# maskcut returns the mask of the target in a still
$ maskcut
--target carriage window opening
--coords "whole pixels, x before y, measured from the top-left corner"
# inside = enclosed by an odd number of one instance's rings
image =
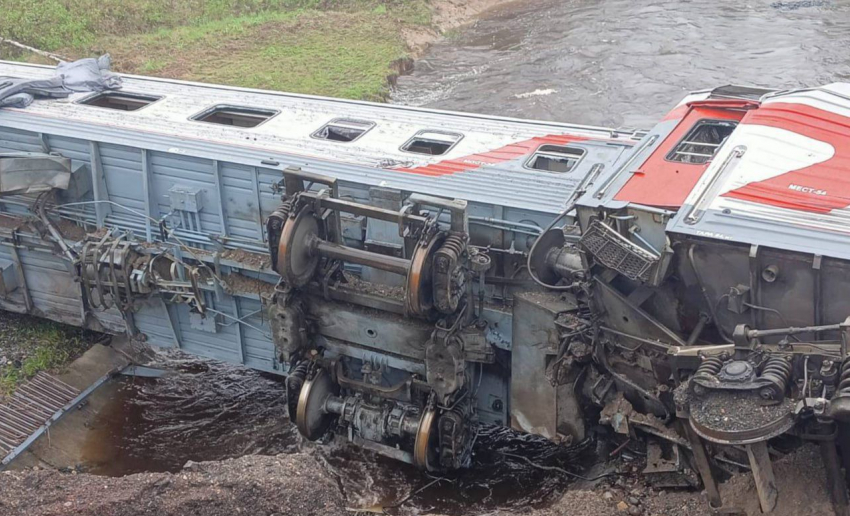
[[[585,152],[583,149],[553,145],[543,145],[534,153],[525,166],[531,169],[549,172],[561,173],[570,172],[582,158]]]
[[[191,118],[192,120],[214,124],[246,128],[253,128],[263,123],[278,113],[274,110],[226,105],[220,105],[209,109]]]
[[[313,138],[341,142],[351,142],[356,140],[374,127],[376,123],[366,121],[347,119],[336,119],[329,122],[311,135]]]
[[[436,156],[445,154],[452,148],[462,139],[463,135],[457,133],[453,133],[438,131],[431,131],[425,130],[417,133],[400,148],[403,151],[420,154]]]
[[[666,157],[670,161],[694,164],[705,164],[712,158],[722,144],[734,130],[737,125],[738,121],[714,120],[699,120]]]
[[[122,111],[136,111],[153,103],[161,99],[163,97],[157,96],[115,91],[106,91],[86,98],[80,101],[80,104],[110,109]]]

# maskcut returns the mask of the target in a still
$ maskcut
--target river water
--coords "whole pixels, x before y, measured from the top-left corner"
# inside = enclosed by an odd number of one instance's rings
[[[778,1],[763,0],[665,1],[601,0],[526,0],[494,9],[476,24],[436,45],[417,63],[412,74],[400,78],[393,99],[396,103],[482,113],[614,127],[648,128],[690,91],[730,84],[788,88],[850,80],[850,2],[842,0]]]
[[[394,102],[455,110],[617,127],[649,127],[689,91],[731,83],[786,88],[850,80],[850,2],[818,0],[793,2],[745,1],[627,1],[532,0],[496,8],[475,24],[435,45],[416,65],[412,74],[399,79]],[[126,378],[112,385],[114,399],[92,427],[86,448],[87,466],[93,473],[121,475],[145,471],[178,471],[186,461],[219,460],[243,455],[288,453],[308,447],[287,420],[281,381],[241,368],[169,355],[162,363],[176,372],[159,379]],[[525,455],[539,465],[576,464],[576,456],[563,457],[556,448],[537,438],[513,434],[505,430],[486,429],[478,438],[473,468],[455,474],[412,498],[407,506],[450,514],[473,514],[499,507],[526,507],[545,503],[568,485],[567,478],[506,457],[503,452]],[[323,447],[315,451],[339,474],[352,505],[391,504],[432,481],[412,468],[346,447]]]

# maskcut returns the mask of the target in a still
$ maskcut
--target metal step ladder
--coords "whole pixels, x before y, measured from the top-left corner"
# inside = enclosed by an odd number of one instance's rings
[[[0,457],[3,457],[0,469],[4,467],[76,403],[71,403],[81,396],[80,391],[44,372],[40,372],[19,387],[7,401],[0,405]]]

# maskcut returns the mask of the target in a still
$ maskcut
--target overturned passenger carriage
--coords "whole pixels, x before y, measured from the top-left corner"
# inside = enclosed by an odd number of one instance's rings
[[[285,376],[291,419],[309,440],[330,435],[429,470],[463,467],[480,424],[507,425],[566,444],[583,443],[599,420],[621,433],[653,436],[677,457],[665,474],[698,471],[714,505],[720,505],[711,465],[744,452],[757,478],[764,510],[777,501],[765,442],[782,434],[820,441],[832,486],[842,485],[836,443],[849,416],[850,368],[844,367],[850,316],[847,218],[850,87],[840,84],[793,92],[727,87],[691,94],[650,131],[628,131],[436,111],[127,76],[122,90],[36,102],[27,108],[0,110],[0,307],[113,333]],[[0,75],[33,80],[50,76],[50,68],[2,62]],[[836,503],[847,505],[843,489],[835,489]]]

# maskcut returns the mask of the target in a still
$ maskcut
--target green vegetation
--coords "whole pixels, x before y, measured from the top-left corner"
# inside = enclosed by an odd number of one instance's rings
[[[79,329],[40,319],[12,314],[3,314],[2,342],[0,342],[0,354],[9,352],[22,358],[5,365],[0,365],[0,398],[11,394],[20,383],[40,372],[59,368],[82,354],[92,343],[92,333]]]
[[[407,57],[407,48],[402,33],[405,28],[418,29],[431,25],[431,9],[425,0],[41,0],[3,0],[4,6],[0,11],[0,35],[71,58],[83,57],[108,52],[113,56],[116,69],[123,72],[360,99],[384,100],[388,93],[388,77],[397,73],[398,63]]]

